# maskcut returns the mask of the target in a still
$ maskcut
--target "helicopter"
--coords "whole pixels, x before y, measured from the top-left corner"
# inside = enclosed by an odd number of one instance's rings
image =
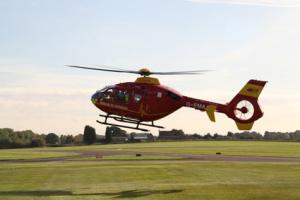
[[[99,124],[109,125],[138,130],[143,131],[149,131],[148,129],[139,127],[148,127],[163,128],[165,127],[154,124],[154,121],[164,118],[182,107],[187,107],[206,112],[208,117],[212,122],[216,122],[215,113],[217,112],[222,113],[235,121],[236,125],[239,130],[251,130],[255,121],[262,117],[263,113],[258,103],[258,99],[267,81],[251,79],[245,85],[229,103],[223,104],[218,103],[185,96],[172,88],[162,85],[158,79],[149,75],[181,75],[202,74],[210,70],[179,71],[173,72],[153,72],[146,68],[143,68],[137,71],[131,70],[98,68],[72,65],[65,65],[68,67],[109,72],[137,74],[141,76],[137,78],[134,82],[126,82],[113,85],[107,86],[95,92],[91,98],[92,103],[106,114],[98,115],[103,118],[103,121],[96,120]],[[107,119],[112,119],[123,124],[110,123]]]

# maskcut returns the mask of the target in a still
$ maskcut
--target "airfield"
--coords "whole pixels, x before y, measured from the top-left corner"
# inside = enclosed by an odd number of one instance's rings
[[[66,147],[6,150],[0,150],[0,199],[8,200],[13,199],[97,199],[159,199],[256,199],[300,199],[300,143],[296,142],[231,141],[188,141],[186,142],[169,142],[122,144],[101,145]]]

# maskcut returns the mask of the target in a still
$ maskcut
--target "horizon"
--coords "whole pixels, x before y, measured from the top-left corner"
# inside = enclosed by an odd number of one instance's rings
[[[95,122],[101,112],[91,103],[90,98],[95,91],[105,86],[134,80],[138,76],[71,69],[64,66],[70,64],[94,67],[105,64],[132,70],[147,67],[154,71],[174,71],[207,69],[213,71],[200,76],[157,76],[162,84],[170,87],[187,96],[222,103],[228,103],[250,78],[268,81],[259,99],[259,103],[264,114],[262,118],[256,121],[252,130],[258,132],[270,131],[291,132],[299,130],[300,96],[300,67],[300,11],[300,4],[294,1],[262,0],[162,0],[140,1],[136,0],[122,1],[115,0],[109,1],[39,1],[35,0],[23,1],[14,0],[0,2],[0,24],[2,28],[0,35],[0,127],[9,127],[15,130],[30,129],[34,132],[43,133],[69,134],[83,131],[85,125],[91,125],[98,132],[105,132],[106,127]],[[222,114],[216,113],[216,123],[210,122],[205,112],[187,108],[181,109],[155,123],[164,126],[166,130],[181,129],[189,133],[224,133],[238,131],[234,122]],[[150,128],[152,134],[158,133],[158,129]],[[127,132],[134,132],[126,128]]]
[[[256,133],[261,135],[265,135],[266,132],[287,134],[299,132],[300,130],[288,131],[289,132],[274,131],[270,131],[266,130],[262,132],[251,130],[242,130],[230,131],[222,133],[218,132],[211,133],[209,132],[205,133],[201,133],[197,132],[193,133],[185,132],[185,130],[179,129],[174,129],[172,128],[167,130],[165,129],[159,130],[158,132],[159,134],[159,131],[173,131],[171,130],[182,131],[186,135],[192,135],[196,134],[202,136],[209,134],[212,136],[215,134],[217,134],[221,136],[225,136],[230,132],[235,134],[240,133]],[[158,136],[158,134],[154,134],[151,132],[135,132],[135,130],[122,128],[123,127],[119,127],[121,130],[125,130],[127,135],[134,133],[139,134],[151,134],[154,136]],[[38,133],[33,131],[33,134],[34,133],[40,135],[46,135],[52,133],[53,133],[59,136],[65,135],[70,135],[74,136],[78,135],[82,135],[85,133],[68,134],[51,132],[43,133]],[[4,128],[0,128],[1,129],[11,129],[15,132],[30,131],[32,131],[31,129],[17,130],[10,128],[6,127]],[[96,134],[97,135],[101,136],[105,136],[105,130],[102,134],[98,133],[95,127],[91,127],[94,128],[95,128]],[[112,126],[108,126],[106,127],[110,127]]]

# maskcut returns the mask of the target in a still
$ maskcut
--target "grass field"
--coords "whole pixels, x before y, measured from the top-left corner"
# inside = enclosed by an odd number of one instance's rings
[[[148,143],[126,144],[99,145],[76,147],[68,147],[62,149],[69,150],[74,150],[74,149],[86,151],[95,150],[125,151],[144,152],[159,152],[168,153],[191,154],[214,154],[217,152],[221,152],[225,155],[241,155],[264,156],[272,156],[295,157],[300,157],[300,142],[275,142],[253,141],[250,142],[246,141],[188,141],[184,142],[166,142]]]
[[[300,199],[300,163],[235,162],[180,160],[174,160],[161,156],[133,158],[127,155],[121,156],[110,156],[98,162],[92,158],[73,161],[26,163],[14,163],[4,162],[0,163],[0,200],[59,199],[98,199],[147,199],[151,200],[188,199],[235,199],[239,200],[266,199]],[[131,151],[135,149],[160,152],[173,150],[180,153],[190,152],[194,154],[201,153],[213,154],[217,151],[223,151],[227,154],[250,155],[260,155],[285,156],[299,156],[300,145],[296,143],[264,142],[167,142],[157,143],[94,146],[82,147],[52,148],[49,150],[85,150],[95,150],[106,149],[116,151]],[[38,151],[38,157],[53,155],[58,152],[47,152],[50,148],[26,150],[26,158],[37,157],[29,155]],[[9,150],[0,150],[0,156],[15,159],[19,158],[18,152],[23,150],[15,150],[12,155]],[[258,148],[264,151],[258,152]],[[63,155],[57,154],[58,157]]]
[[[77,153],[71,152],[52,152],[47,150],[51,150],[53,148],[34,148],[32,149],[4,149],[6,150],[0,149],[0,160],[5,160],[24,159],[43,158],[50,158],[67,156],[78,155]]]

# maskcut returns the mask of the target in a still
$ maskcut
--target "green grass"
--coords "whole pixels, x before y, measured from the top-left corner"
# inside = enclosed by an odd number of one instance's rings
[[[240,155],[263,156],[270,156],[293,157],[300,157],[300,142],[276,142],[254,141],[190,141],[185,142],[161,142],[149,143],[127,144],[98,145],[87,146],[77,147],[72,147],[60,148],[63,150],[73,150],[75,149],[85,151],[105,150],[114,151],[123,151],[146,152],[159,152],[168,153],[191,154],[214,154],[217,152],[222,152],[223,155]]]
[[[49,157],[59,157],[78,154],[74,150],[87,151],[99,151],[103,150],[112,151],[124,151],[141,152],[139,153],[148,152],[177,153],[180,154],[215,154],[216,152],[220,152],[224,155],[239,155],[262,156],[270,156],[293,157],[300,157],[300,142],[275,142],[253,141],[250,142],[246,141],[189,141],[185,142],[162,142],[148,143],[126,144],[97,145],[86,146],[66,147],[47,148],[27,149],[0,150],[0,159],[25,159]],[[63,152],[53,152],[55,151],[65,151]]]
[[[99,162],[94,162],[95,158],[85,158],[60,162],[34,163],[0,163],[0,199],[7,200],[49,200],[53,199],[64,200],[101,200],[116,199],[159,200],[189,199],[228,200],[273,200],[300,199],[300,163],[225,162],[179,160],[173,160],[163,156],[146,156],[136,157],[132,155],[115,155],[113,156],[106,156]],[[101,152],[101,150],[114,151],[161,152],[203,154],[214,154],[218,151],[228,155],[290,156],[295,157],[300,157],[300,143],[284,142],[265,142],[202,141],[198,142],[170,142],[131,144],[108,145],[99,145],[74,147],[30,149],[0,150],[0,159],[59,157],[74,154],[75,150],[87,151],[91,150]],[[64,152],[53,152],[54,150]]]
[[[234,200],[273,199],[283,200],[290,199],[300,199],[300,165],[293,164],[259,163],[217,162],[166,161],[140,162],[135,161],[121,162],[112,161],[96,162],[87,162],[44,163],[24,164],[1,164],[0,169],[0,199],[11,200],[19,200],[40,199],[44,200],[55,199],[126,199],[151,199],[156,200],[179,199],[236,199]]]
[[[4,149],[6,150],[1,149],[0,152],[0,160],[5,160],[24,159],[45,158],[61,157],[65,156],[78,155],[77,153],[69,152],[52,152],[53,148],[36,148],[32,149]]]

